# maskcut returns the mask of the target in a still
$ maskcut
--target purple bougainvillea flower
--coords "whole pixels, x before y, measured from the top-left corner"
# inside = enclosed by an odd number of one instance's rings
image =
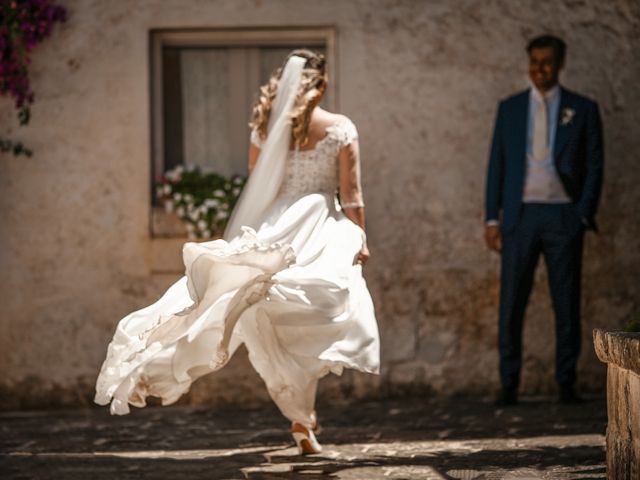
[[[0,95],[10,95],[14,100],[22,123],[27,123],[29,116],[28,107],[35,99],[29,83],[27,66],[30,62],[29,52],[49,36],[55,23],[66,21],[67,15],[66,9],[59,5],[55,5],[55,0],[14,0],[0,3]]]

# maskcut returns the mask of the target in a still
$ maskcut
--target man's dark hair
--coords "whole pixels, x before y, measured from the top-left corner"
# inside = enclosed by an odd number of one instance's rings
[[[558,37],[551,35],[544,35],[533,38],[528,44],[526,50],[530,54],[533,49],[542,48],[552,48],[554,52],[555,57],[560,63],[564,62],[566,50],[566,45],[564,41]]]

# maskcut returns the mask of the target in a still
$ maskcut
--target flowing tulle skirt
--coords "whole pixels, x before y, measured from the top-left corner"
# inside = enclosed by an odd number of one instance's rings
[[[164,406],[177,401],[197,378],[223,367],[240,344],[246,345],[251,363],[264,381],[271,395],[288,419],[309,425],[317,379],[331,371],[339,375],[344,367],[377,374],[379,367],[379,340],[372,302],[359,266],[354,261],[363,243],[363,231],[337,209],[333,195],[317,193],[294,197],[282,196],[275,201],[257,231],[245,227],[243,235],[228,242],[221,240],[183,245],[185,276],[172,285],[156,303],[128,315],[119,322],[97,381],[95,402],[104,405],[111,403],[111,414],[127,414],[130,404],[142,408],[148,395],[160,397]]]

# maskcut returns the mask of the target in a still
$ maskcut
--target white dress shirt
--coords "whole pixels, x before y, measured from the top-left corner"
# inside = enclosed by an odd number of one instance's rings
[[[555,87],[543,94],[532,86],[530,90],[526,146],[526,173],[523,192],[523,203],[567,203],[571,201],[566,193],[555,168],[554,161],[554,144],[557,127],[561,93],[558,84]],[[539,109],[546,109],[547,114],[546,143],[547,147],[542,155],[534,155],[535,127],[536,114],[540,114]]]

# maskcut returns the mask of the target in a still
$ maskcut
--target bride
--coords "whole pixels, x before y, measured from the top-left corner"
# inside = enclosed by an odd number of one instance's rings
[[[111,414],[128,414],[129,404],[143,408],[147,396],[160,397],[164,406],[177,401],[197,378],[222,368],[242,342],[247,347],[250,362],[266,384],[268,392],[284,416],[292,422],[292,434],[301,454],[321,452],[314,434],[317,422],[314,406],[318,379],[330,372],[340,375],[344,367],[377,374],[379,369],[379,340],[373,305],[361,271],[369,256],[364,229],[364,212],[360,181],[359,152],[356,127],[347,117],[325,111],[318,106],[327,86],[324,57],[308,50],[294,50],[262,89],[253,112],[249,166],[250,176],[228,224],[223,239],[200,243],[187,242],[182,249],[186,272],[156,303],[126,316],[118,324],[97,381],[95,403],[110,406]]]

